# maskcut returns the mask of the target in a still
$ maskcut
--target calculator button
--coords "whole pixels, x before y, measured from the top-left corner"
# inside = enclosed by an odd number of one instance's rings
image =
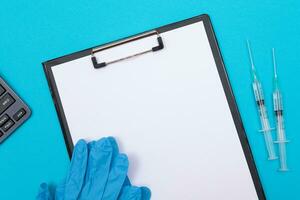
[[[4,135],[2,131],[0,131],[0,138]]]
[[[14,122],[10,119],[2,126],[2,130],[5,132],[7,132],[14,124]]]
[[[0,85],[0,96],[5,93],[6,90],[5,90],[3,86]]]
[[[0,127],[4,125],[5,122],[9,120],[9,116],[6,114],[0,117]]]
[[[9,94],[7,94],[3,96],[0,100],[0,114],[1,114],[15,102],[14,98]]]
[[[25,109],[21,108],[23,109],[21,109],[16,113],[13,115],[13,117],[15,121],[19,121],[26,113]]]

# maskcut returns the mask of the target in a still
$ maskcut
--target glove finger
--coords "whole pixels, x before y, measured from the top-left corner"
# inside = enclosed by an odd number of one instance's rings
[[[120,195],[119,196],[118,200],[142,200],[142,192],[141,188],[134,186],[127,186],[123,188]]]
[[[55,190],[55,200],[64,200],[65,187],[65,183],[58,185]]]
[[[64,199],[67,200],[73,200],[77,199],[80,193],[83,186],[86,171],[88,155],[88,151],[86,142],[83,140],[79,140],[77,144],[75,146],[73,153],[69,172],[66,179],[65,186]]]
[[[113,160],[112,165],[107,182],[105,189],[105,191],[103,195],[102,200],[106,200],[117,199],[117,198],[121,191],[122,187],[127,175],[128,169],[128,165],[129,165],[127,156],[124,154],[120,154]]]
[[[110,143],[112,147],[113,151],[113,158],[114,158],[119,155],[119,150],[118,145],[114,137],[108,137],[107,139]]]
[[[113,150],[113,160],[118,154],[119,156],[119,150],[118,145],[115,138],[113,137],[109,137],[106,139],[108,139],[112,146]],[[129,186],[127,185],[131,186],[131,184],[129,179],[126,175],[126,178],[124,182],[123,186]]]
[[[150,200],[151,196],[151,190],[149,188],[145,187],[141,187],[142,195],[142,200]]]
[[[42,183],[40,186],[38,196],[37,194],[36,200],[51,200],[52,198],[47,184],[46,183]]]
[[[109,173],[112,157],[113,150],[111,145],[109,141],[105,138],[91,144],[88,161],[87,173],[86,174],[85,184],[80,196],[84,199],[91,199],[95,200],[97,199],[101,199],[104,192],[105,187]]]

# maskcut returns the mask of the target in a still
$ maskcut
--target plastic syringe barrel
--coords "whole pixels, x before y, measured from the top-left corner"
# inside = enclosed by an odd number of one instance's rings
[[[279,170],[282,171],[286,171],[288,170],[287,163],[286,148],[286,144],[284,143],[287,143],[284,126],[283,111],[282,97],[278,89],[276,89],[273,94],[273,98],[274,110],[276,118],[277,128],[277,141],[274,142],[278,143],[279,150],[280,168]]]
[[[256,79],[253,82],[252,87],[253,85],[253,90],[255,98],[258,108],[259,115],[262,127],[262,131],[264,135],[265,144],[267,149],[268,155],[268,159],[271,160],[277,159],[275,152],[275,150],[272,136],[271,131],[270,124],[268,118],[267,111],[265,106],[264,97],[262,89],[260,82]]]

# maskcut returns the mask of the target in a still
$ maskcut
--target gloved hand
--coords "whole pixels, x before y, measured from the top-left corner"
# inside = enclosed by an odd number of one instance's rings
[[[69,172],[64,183],[55,188],[54,195],[49,190],[49,186],[45,183],[41,184],[39,193],[36,200],[150,200],[151,193],[149,189],[145,187],[136,187],[131,185],[129,180],[127,177],[128,165],[129,165],[127,156],[124,154],[120,154],[118,148],[117,144],[114,138],[110,137],[108,138],[104,138],[96,142],[94,141],[87,144],[84,140],[80,140],[76,145],[74,149]]]

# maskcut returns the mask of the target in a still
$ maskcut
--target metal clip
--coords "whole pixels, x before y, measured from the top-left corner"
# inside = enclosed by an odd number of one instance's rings
[[[164,48],[164,44],[161,37],[157,31],[152,31],[146,33],[129,38],[119,41],[106,45],[93,49],[92,50],[91,55],[92,57],[91,58],[94,68],[97,69],[107,66],[107,65],[122,61],[130,58],[135,57],[148,53],[158,51]],[[155,34],[157,35],[157,39],[158,45],[148,50],[141,52],[125,57],[115,60],[107,62],[104,62],[98,63],[97,59],[94,54],[94,53],[98,52],[114,47],[121,45],[150,36]]]

